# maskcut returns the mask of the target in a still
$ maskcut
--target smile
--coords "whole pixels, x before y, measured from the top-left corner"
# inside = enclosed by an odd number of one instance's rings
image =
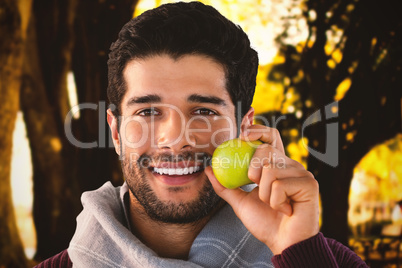
[[[163,183],[163,185],[174,186],[174,187],[187,185],[190,183],[194,183],[199,180],[201,172],[204,170],[204,166],[200,166],[196,165],[186,166],[182,163],[164,163],[171,166],[164,166],[154,167],[150,168],[150,170],[157,180]]]
[[[198,166],[192,166],[194,167],[178,168],[159,168],[155,167],[152,171],[161,175],[187,175],[195,173],[200,171],[202,167]]]

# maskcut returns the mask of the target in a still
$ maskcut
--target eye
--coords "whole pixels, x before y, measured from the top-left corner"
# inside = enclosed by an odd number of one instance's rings
[[[196,110],[192,113],[194,114],[197,115],[207,116],[216,115],[217,113],[212,110],[205,108],[200,108]]]
[[[160,115],[160,113],[157,109],[153,108],[146,108],[148,109],[144,109],[138,112],[136,115],[144,116],[148,117],[149,116],[155,116]]]

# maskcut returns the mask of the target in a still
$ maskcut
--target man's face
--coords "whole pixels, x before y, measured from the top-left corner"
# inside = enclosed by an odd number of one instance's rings
[[[198,55],[187,55],[175,60],[165,54],[130,61],[123,72],[127,90],[121,104],[122,115],[119,139],[114,138],[116,149],[122,160],[123,173],[130,190],[151,218],[159,221],[175,223],[193,222],[205,216],[216,206],[220,199],[215,193],[204,171],[204,165],[212,155],[215,148],[222,142],[235,137],[237,131],[235,117],[235,108],[225,87],[226,83],[224,70],[222,66],[209,58]],[[109,110],[109,124],[112,121]]]

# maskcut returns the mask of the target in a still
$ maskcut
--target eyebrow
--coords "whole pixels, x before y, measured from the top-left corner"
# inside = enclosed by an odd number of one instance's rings
[[[214,96],[207,96],[196,94],[192,94],[186,99],[190,102],[201,103],[207,103],[219,105],[224,106],[226,106],[226,102],[222,99],[218,97]]]
[[[214,96],[207,96],[196,94],[192,94],[186,99],[190,102],[195,103],[208,103],[222,106],[226,106],[226,102],[222,99],[218,97]],[[158,103],[162,102],[162,98],[158,95],[154,94],[148,94],[150,95],[146,95],[138,97],[133,97],[128,100],[126,106],[130,106],[136,104],[157,103]]]
[[[147,95],[138,97],[133,97],[128,100],[126,106],[130,106],[134,104],[154,103],[159,103],[162,101],[161,97],[155,94],[151,94]]]

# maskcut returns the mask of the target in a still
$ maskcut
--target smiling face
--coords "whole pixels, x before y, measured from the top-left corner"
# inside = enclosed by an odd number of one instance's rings
[[[121,104],[122,117],[119,132],[116,118],[108,110],[108,121],[111,128],[116,151],[122,159],[123,173],[131,192],[142,206],[150,217],[158,221],[174,223],[183,223],[192,222],[204,217],[216,206],[220,199],[215,193],[207,177],[203,171],[204,165],[211,156],[215,148],[222,142],[235,137],[237,132],[235,117],[235,108],[225,87],[226,83],[224,70],[221,65],[209,58],[198,55],[188,55],[175,59],[167,55],[159,55],[130,61],[123,72],[127,90]]]

